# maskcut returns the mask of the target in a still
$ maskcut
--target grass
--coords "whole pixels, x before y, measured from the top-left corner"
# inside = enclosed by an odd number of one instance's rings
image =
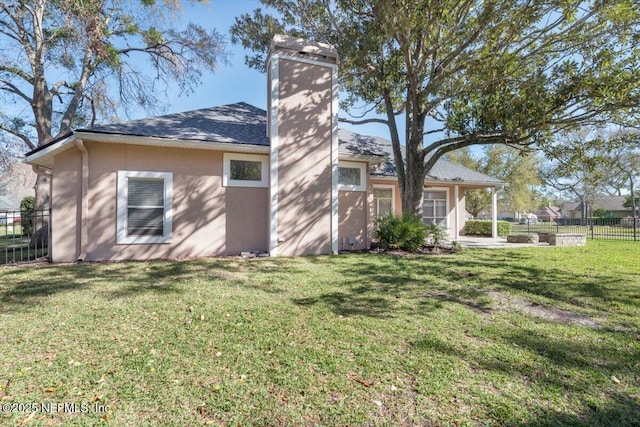
[[[31,237],[21,235],[19,231],[15,234],[3,235],[1,232],[3,227],[0,227],[0,266],[6,264],[33,260],[39,257],[46,257],[48,253],[48,248],[42,248],[42,243],[36,248],[30,246]]]
[[[285,259],[217,259],[170,262],[90,264],[32,267],[3,267],[0,271],[0,394],[3,403],[57,402],[109,406],[107,413],[0,413],[0,424],[135,425],[485,425],[516,426],[563,425],[640,425],[640,247],[637,243],[589,241],[588,247],[466,251],[459,255],[404,257],[362,254]]]
[[[10,224],[8,225],[4,224],[0,224],[0,237],[9,236],[18,236],[22,235],[22,229],[21,225],[17,223],[18,224]]]

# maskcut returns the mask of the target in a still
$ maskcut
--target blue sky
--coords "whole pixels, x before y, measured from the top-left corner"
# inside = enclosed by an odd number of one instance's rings
[[[183,3],[184,13],[180,18],[180,26],[186,26],[188,22],[194,22],[206,28],[215,28],[226,37],[228,43],[229,63],[221,66],[215,74],[207,74],[202,76],[202,84],[197,88],[195,93],[188,96],[180,95],[175,84],[169,91],[169,104],[166,114],[233,103],[243,101],[266,110],[267,103],[266,84],[266,76],[246,66],[244,62],[245,55],[252,53],[244,50],[241,45],[234,45],[229,42],[229,30],[234,22],[234,18],[243,13],[248,13],[261,6],[257,0],[212,0],[208,5]],[[364,134],[368,134],[388,138],[388,130],[384,125],[372,124],[357,126],[344,125],[340,126]],[[141,118],[146,116],[145,112],[141,110],[132,118]],[[340,116],[347,116],[343,111]]]

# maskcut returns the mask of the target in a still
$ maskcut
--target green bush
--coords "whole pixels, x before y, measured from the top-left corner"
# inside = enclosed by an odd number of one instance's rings
[[[492,236],[492,225],[491,221],[485,220],[470,220],[465,223],[464,231],[466,235],[475,235]],[[497,221],[498,235],[503,237],[508,235],[511,233],[512,225],[510,222],[504,221]]]
[[[22,199],[20,206],[21,224],[22,234],[30,236],[33,232],[34,216],[34,212],[35,198],[32,196],[27,196]]]
[[[411,214],[407,214],[400,216],[390,211],[386,216],[375,219],[376,227],[374,233],[375,237],[379,240],[380,247],[385,250],[392,250],[399,249],[412,252],[420,248],[424,245],[426,234],[426,230],[421,218]]]
[[[445,232],[443,228],[435,224],[430,224],[425,227],[426,231],[426,234],[429,238],[431,244],[435,247],[440,247],[441,243],[445,236]]]

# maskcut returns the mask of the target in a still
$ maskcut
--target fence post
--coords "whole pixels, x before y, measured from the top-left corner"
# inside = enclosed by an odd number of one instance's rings
[[[634,215],[633,220],[633,233],[634,241],[637,241],[637,225],[638,217],[637,219]]]

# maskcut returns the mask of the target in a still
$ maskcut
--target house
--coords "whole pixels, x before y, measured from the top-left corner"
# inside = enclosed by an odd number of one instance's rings
[[[400,194],[389,140],[361,135],[338,128],[337,51],[331,46],[277,35],[273,40],[267,62],[268,110],[264,111],[243,102],[211,108],[77,130],[27,154],[27,162],[51,173],[52,214],[51,253],[52,261],[147,259],[233,255],[245,251],[262,251],[285,256],[336,253],[340,250],[364,249],[369,247],[375,217],[391,210],[401,212]],[[492,187],[495,207],[497,190],[506,183],[440,159],[424,182],[424,221],[442,225],[454,239],[465,225],[465,190]]]
[[[544,207],[535,212],[536,217],[539,221],[550,222],[560,218],[561,216],[560,212],[560,208],[553,206],[549,205],[549,206]]]
[[[596,210],[601,209],[606,212],[605,216],[611,218],[622,218],[631,216],[631,208],[625,208],[623,205],[626,199],[626,196],[599,196],[594,199],[592,204],[585,206],[584,202],[577,203],[575,207],[569,212],[570,218],[580,219],[585,217],[583,213],[588,212],[588,216],[592,216],[592,213]]]
[[[571,213],[575,213],[577,209],[580,204],[580,202],[563,202],[560,208],[560,212],[561,218],[574,218]]]
[[[22,199],[17,196],[13,195],[7,195],[5,196],[0,196],[0,212],[19,211],[20,209],[20,204]]]

